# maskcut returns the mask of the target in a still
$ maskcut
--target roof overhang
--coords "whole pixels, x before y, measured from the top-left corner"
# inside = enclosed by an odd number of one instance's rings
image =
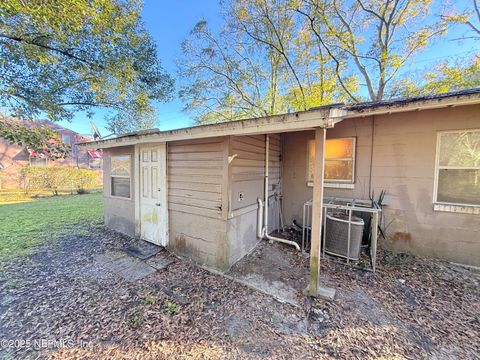
[[[209,138],[233,135],[250,135],[296,131],[309,130],[320,127],[323,128],[333,127],[336,119],[343,117],[346,113],[346,110],[335,108],[325,108],[271,116],[213,124],[203,125],[167,131],[156,130],[152,131],[127,134],[115,138],[78,144],[79,146],[98,149],[148,143],[170,142],[191,139]]]
[[[98,149],[148,143],[170,142],[191,139],[209,138],[234,135],[238,136],[311,130],[317,128],[332,128],[337,123],[346,119],[406,112],[480,104],[480,89],[473,89],[468,91],[406,99],[391,100],[374,103],[365,103],[348,106],[341,104],[330,105],[299,112],[212,124],[191,127],[167,131],[162,131],[154,129],[127,134],[110,139],[88,142],[78,145],[88,148]]]
[[[356,117],[362,117],[376,115],[383,115],[401,112],[418,111],[443,108],[480,104],[480,91],[477,91],[469,93],[460,93],[457,95],[451,95],[447,94],[429,98],[427,97],[416,99],[406,99],[394,100],[377,103],[370,103],[354,105],[349,107],[344,119]]]

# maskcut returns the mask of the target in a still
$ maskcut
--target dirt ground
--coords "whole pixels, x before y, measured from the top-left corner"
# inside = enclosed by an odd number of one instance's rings
[[[166,268],[133,283],[107,271],[95,260],[99,254],[120,248],[133,240],[105,229],[92,229],[88,236],[65,236],[57,243],[45,245],[31,258],[12,262],[0,272],[0,358],[116,358],[121,359],[204,358],[294,359],[301,358],[386,358],[475,359],[480,353],[480,311],[479,274],[447,263],[381,252],[376,275],[335,261],[322,261],[323,282],[337,290],[337,299],[332,303],[300,297],[293,299],[301,305],[284,304],[263,293],[222,276],[216,275],[171,255],[174,262]],[[272,283],[290,281],[297,292],[305,286],[300,280],[307,268],[307,259],[284,245],[262,243],[250,257],[251,262],[274,258],[278,268],[272,272]],[[242,273],[243,261],[232,272]]]

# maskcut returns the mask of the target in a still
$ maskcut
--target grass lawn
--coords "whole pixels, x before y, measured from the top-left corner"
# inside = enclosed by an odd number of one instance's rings
[[[33,247],[46,241],[68,233],[74,229],[77,234],[83,229],[77,224],[91,224],[98,225],[102,223],[103,203],[101,192],[92,194],[61,196],[33,199],[24,199],[16,202],[9,196],[7,201],[1,202],[2,198],[0,196],[0,265],[7,260],[17,256],[24,256],[30,254]]]

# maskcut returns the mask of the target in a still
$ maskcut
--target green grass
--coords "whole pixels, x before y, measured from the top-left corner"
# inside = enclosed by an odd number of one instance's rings
[[[52,197],[55,195],[51,192],[53,191],[43,190],[31,191],[28,193],[21,189],[16,189],[12,190],[0,190],[0,205],[7,204],[13,204],[18,203],[29,202],[39,198]],[[70,190],[58,190],[58,196],[72,195],[74,190]],[[101,189],[95,189],[90,192],[96,192],[101,191]]]
[[[62,235],[74,233],[80,235],[87,232],[86,224],[100,225],[102,221],[103,207],[102,193],[92,193],[94,194],[63,196],[51,197],[47,198],[31,199],[27,202],[9,203],[0,203],[0,265],[13,257],[26,256],[33,252],[34,247],[47,241],[55,239]]]

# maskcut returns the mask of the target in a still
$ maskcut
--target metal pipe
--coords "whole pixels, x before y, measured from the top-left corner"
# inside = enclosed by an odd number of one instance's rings
[[[322,242],[322,259],[326,258],[325,257],[325,252],[326,234],[326,223],[328,211],[328,207],[324,207],[324,211],[322,213],[323,219],[323,223]]]
[[[351,227],[352,215],[352,211],[350,208],[348,211],[348,228],[347,247],[347,264],[349,263],[350,259],[350,254],[351,236]]]
[[[263,235],[263,229],[264,231],[263,224],[263,204],[261,199],[259,197],[257,200],[258,204],[257,217],[257,237],[261,239],[261,238],[265,237]]]
[[[307,203],[304,203],[303,209],[303,213],[302,224],[303,224],[302,229],[302,241],[301,250],[303,254],[305,251],[305,245],[306,227],[306,215]]]
[[[266,135],[265,142],[265,164],[264,185],[264,222],[265,234],[268,234],[268,210],[269,188],[269,135]]]
[[[265,144],[265,177],[264,192],[265,190],[264,199],[264,220],[263,233],[265,238],[269,240],[283,243],[294,246],[300,252],[300,247],[296,242],[276,237],[270,236],[268,233],[268,208],[269,188],[268,190],[269,182],[269,136],[267,133]]]

